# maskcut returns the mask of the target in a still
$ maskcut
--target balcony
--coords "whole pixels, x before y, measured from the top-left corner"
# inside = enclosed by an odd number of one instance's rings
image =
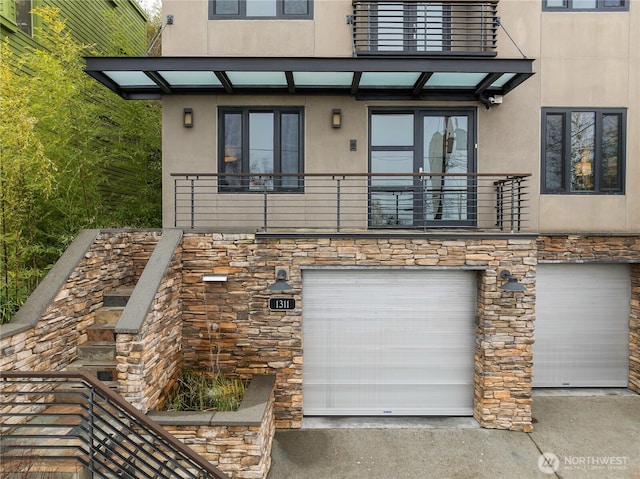
[[[425,1],[366,1],[354,0],[353,5],[353,16],[349,18],[352,27],[354,56],[375,55],[458,56],[495,56],[499,18],[497,14],[497,0],[484,1],[448,0],[435,2]]]
[[[222,174],[173,174],[174,192],[174,227],[186,229],[212,228],[226,231],[261,232],[358,232],[376,230],[417,230],[428,231],[445,228],[516,233],[527,228],[527,183],[531,174],[433,173],[411,173],[348,174],[239,174],[231,176]]]

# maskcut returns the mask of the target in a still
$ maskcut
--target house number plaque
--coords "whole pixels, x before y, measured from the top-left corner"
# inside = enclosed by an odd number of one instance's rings
[[[273,297],[269,299],[269,309],[273,311],[293,310],[296,307],[294,298],[286,297]]]

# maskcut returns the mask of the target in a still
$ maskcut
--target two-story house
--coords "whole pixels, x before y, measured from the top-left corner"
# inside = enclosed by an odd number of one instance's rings
[[[640,393],[640,191],[636,186],[640,166],[640,0],[188,0],[164,0],[163,57],[87,58],[87,72],[123,98],[163,100],[163,227],[184,230],[182,304],[184,363],[198,368],[212,361],[228,374],[276,373],[276,416],[278,427],[300,427],[305,415],[472,415],[485,427],[531,431],[532,387],[627,387]]]

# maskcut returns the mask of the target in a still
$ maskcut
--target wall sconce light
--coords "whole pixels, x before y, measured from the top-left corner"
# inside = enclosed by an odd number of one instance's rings
[[[228,278],[228,274],[205,274],[202,279],[204,283],[219,282],[227,282]]]
[[[517,278],[511,274],[509,270],[502,270],[500,273],[500,278],[508,281],[501,286],[500,285],[500,289],[505,291],[522,292],[526,290],[526,289],[522,284],[518,283]]]
[[[183,126],[186,128],[192,128],[193,126],[194,121],[193,110],[192,108],[184,108],[183,113]]]
[[[285,269],[278,269],[276,276],[276,282],[268,286],[268,290],[275,292],[281,292],[288,291],[293,289],[291,285],[286,282],[287,277],[287,273]]]
[[[341,109],[333,109],[331,115],[331,124],[332,128],[341,128],[341,127],[342,120]]]

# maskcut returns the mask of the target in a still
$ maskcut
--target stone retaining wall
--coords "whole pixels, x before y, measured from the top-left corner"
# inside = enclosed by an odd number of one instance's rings
[[[275,401],[276,426],[280,428],[298,428],[302,421],[302,308],[285,312],[269,311],[267,286],[275,280],[275,269],[283,267],[289,270],[289,283],[294,287],[294,296],[301,305],[302,268],[318,266],[455,267],[479,267],[487,269],[479,275],[478,320],[475,365],[476,382],[474,415],[483,426],[527,431],[531,429],[531,390],[536,251],[534,239],[491,239],[473,238],[451,240],[422,237],[374,238],[272,238],[236,235],[185,233],[183,245],[184,287],[183,291],[184,353],[185,365],[189,368],[217,367],[225,374],[245,377],[271,372],[277,375]],[[499,291],[499,270],[508,269],[528,287],[525,293],[515,293]],[[228,282],[204,286],[200,278],[204,272],[224,272],[229,274]]]
[[[44,281],[54,282],[59,281],[53,301],[45,307],[39,317],[27,318],[33,325],[16,334],[6,335],[5,331],[10,330],[10,325],[3,326],[3,333],[0,342],[0,370],[49,371],[64,370],[76,357],[77,346],[87,341],[86,328],[94,322],[95,312],[102,304],[104,292],[122,285],[134,284],[137,279],[137,264],[144,262],[144,257],[151,254],[139,245],[157,243],[158,232],[106,231],[99,233],[87,251],[72,269],[72,273],[66,278],[47,277]],[[15,319],[20,320],[19,316],[25,311],[19,311]],[[39,294],[37,289],[34,296]]]
[[[159,276],[147,318],[140,330],[117,334],[118,380],[124,396],[143,411],[157,407],[180,368],[214,370],[230,376],[249,378],[256,374],[276,374],[274,411],[278,428],[298,428],[302,421],[302,270],[315,267],[445,267],[478,269],[474,415],[483,427],[531,431],[532,344],[534,339],[536,262],[613,262],[632,263],[632,295],[630,325],[630,363],[629,388],[640,393],[640,237],[551,235],[538,237],[484,238],[468,235],[456,240],[431,236],[363,237],[278,237],[244,234],[187,233],[182,238],[182,248],[171,249],[169,267]],[[75,358],[77,345],[87,340],[85,330],[93,322],[95,310],[101,305],[104,291],[137,281],[162,232],[102,231],[57,292],[53,301],[31,327],[14,328],[15,333],[2,333],[0,340],[0,368],[4,370],[62,370]],[[269,311],[267,286],[274,282],[276,269],[286,268],[299,308],[292,311]],[[523,294],[499,290],[502,281],[498,276],[501,269],[509,269],[527,289]],[[228,273],[228,282],[203,283],[204,273]]]
[[[154,256],[140,278],[140,286],[136,288],[116,328],[116,351],[118,390],[129,402],[143,412],[159,407],[179,377],[182,367],[182,304],[181,300],[182,278],[182,251],[179,235],[172,234],[177,238],[169,238],[168,244],[163,244],[170,233],[165,233],[157,247],[158,257]]]
[[[630,327],[630,360],[629,383],[629,389],[630,389],[640,394],[640,264],[634,264],[632,267],[632,287],[631,291],[632,297],[631,304]]]
[[[274,409],[274,388],[275,382],[273,376],[256,375],[252,380],[248,387],[240,408],[235,412],[200,413],[160,412],[149,413],[150,418],[162,425],[167,431],[224,472],[232,479],[266,479],[271,463],[271,448],[275,432]]]

